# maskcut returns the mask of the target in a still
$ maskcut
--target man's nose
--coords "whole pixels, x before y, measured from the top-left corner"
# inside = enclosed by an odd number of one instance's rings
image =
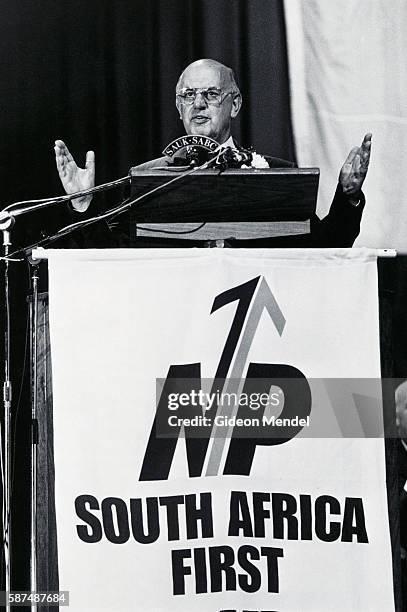
[[[202,92],[198,92],[195,97],[194,102],[194,107],[197,108],[204,108],[207,106],[207,102]]]

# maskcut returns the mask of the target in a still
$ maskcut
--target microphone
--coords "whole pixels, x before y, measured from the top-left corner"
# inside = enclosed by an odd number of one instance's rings
[[[200,166],[206,162],[210,159],[209,151],[201,146],[188,145],[182,149],[177,153],[173,156],[171,165],[176,166],[183,166],[196,167]]]
[[[251,166],[253,155],[249,150],[243,149],[238,149],[227,146],[224,150],[220,152],[217,164],[224,168],[239,168],[245,165]]]

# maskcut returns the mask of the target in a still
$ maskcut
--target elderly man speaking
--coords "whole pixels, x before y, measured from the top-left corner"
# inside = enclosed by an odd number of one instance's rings
[[[235,147],[231,132],[231,122],[239,113],[242,103],[242,98],[232,69],[212,59],[201,59],[190,64],[182,73],[176,86],[176,106],[187,134],[210,137],[221,145]],[[351,246],[359,233],[361,217],[364,205],[364,197],[361,190],[369,165],[371,142],[371,134],[366,134],[360,147],[356,147],[351,150],[340,171],[338,187],[328,215],[322,221],[316,217],[311,220],[311,231],[313,235],[312,246]],[[95,156],[93,151],[87,151],[85,168],[79,168],[65,143],[59,139],[55,143],[56,164],[62,184],[68,195],[92,187],[95,180]],[[91,195],[72,200],[72,205],[77,212],[85,212],[91,201]],[[141,164],[140,169],[169,165],[170,158],[163,157]],[[294,166],[291,162],[265,156],[270,167],[287,167]]]

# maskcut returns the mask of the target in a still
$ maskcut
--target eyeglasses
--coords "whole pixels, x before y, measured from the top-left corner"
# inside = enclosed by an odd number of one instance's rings
[[[222,92],[222,90],[215,88],[183,88],[176,94],[181,104],[190,105],[194,104],[196,98],[200,93],[204,98],[208,105],[220,106],[223,102],[227,95],[236,93],[234,91]]]

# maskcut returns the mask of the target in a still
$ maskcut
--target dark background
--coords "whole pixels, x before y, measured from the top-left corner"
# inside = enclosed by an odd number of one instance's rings
[[[59,2],[52,0],[0,0],[1,107],[0,114],[0,162],[2,170],[2,192],[0,202],[8,203],[22,198],[42,197],[62,193],[53,158],[53,143],[56,138],[65,139],[78,163],[82,163],[87,149],[94,149],[97,157],[97,183],[125,176],[130,166],[159,156],[164,146],[185,132],[175,107],[175,86],[180,73],[188,63],[202,57],[214,58],[234,68],[243,94],[243,111],[235,126],[235,137],[244,146],[253,145],[259,151],[292,160],[294,156],[290,119],[283,10],[281,0],[138,0],[134,1],[74,0]]]
[[[159,156],[165,145],[184,132],[175,107],[175,86],[180,72],[191,62],[202,57],[214,58],[234,68],[243,96],[243,110],[234,125],[234,136],[244,146],[254,146],[257,151],[295,161],[290,111],[283,7],[281,0],[6,0],[0,0],[0,160],[1,178],[0,209],[13,201],[63,194],[54,163],[53,143],[57,137],[65,140],[78,163],[82,165],[88,148],[96,151],[96,181],[102,183],[126,175],[131,166]],[[13,519],[12,532],[14,588],[29,589],[30,394],[27,364],[23,377],[26,340],[28,276],[26,263],[15,263],[12,268],[12,377],[14,385],[13,432],[15,463],[12,506]],[[382,290],[387,300],[387,319],[397,322],[386,330],[387,370],[400,377],[407,376],[405,306],[407,263],[400,260],[386,266]],[[45,232],[64,226],[69,219],[67,209],[63,206],[19,220],[13,232],[14,245],[29,244]],[[96,197],[92,205],[94,211],[104,203]]]

